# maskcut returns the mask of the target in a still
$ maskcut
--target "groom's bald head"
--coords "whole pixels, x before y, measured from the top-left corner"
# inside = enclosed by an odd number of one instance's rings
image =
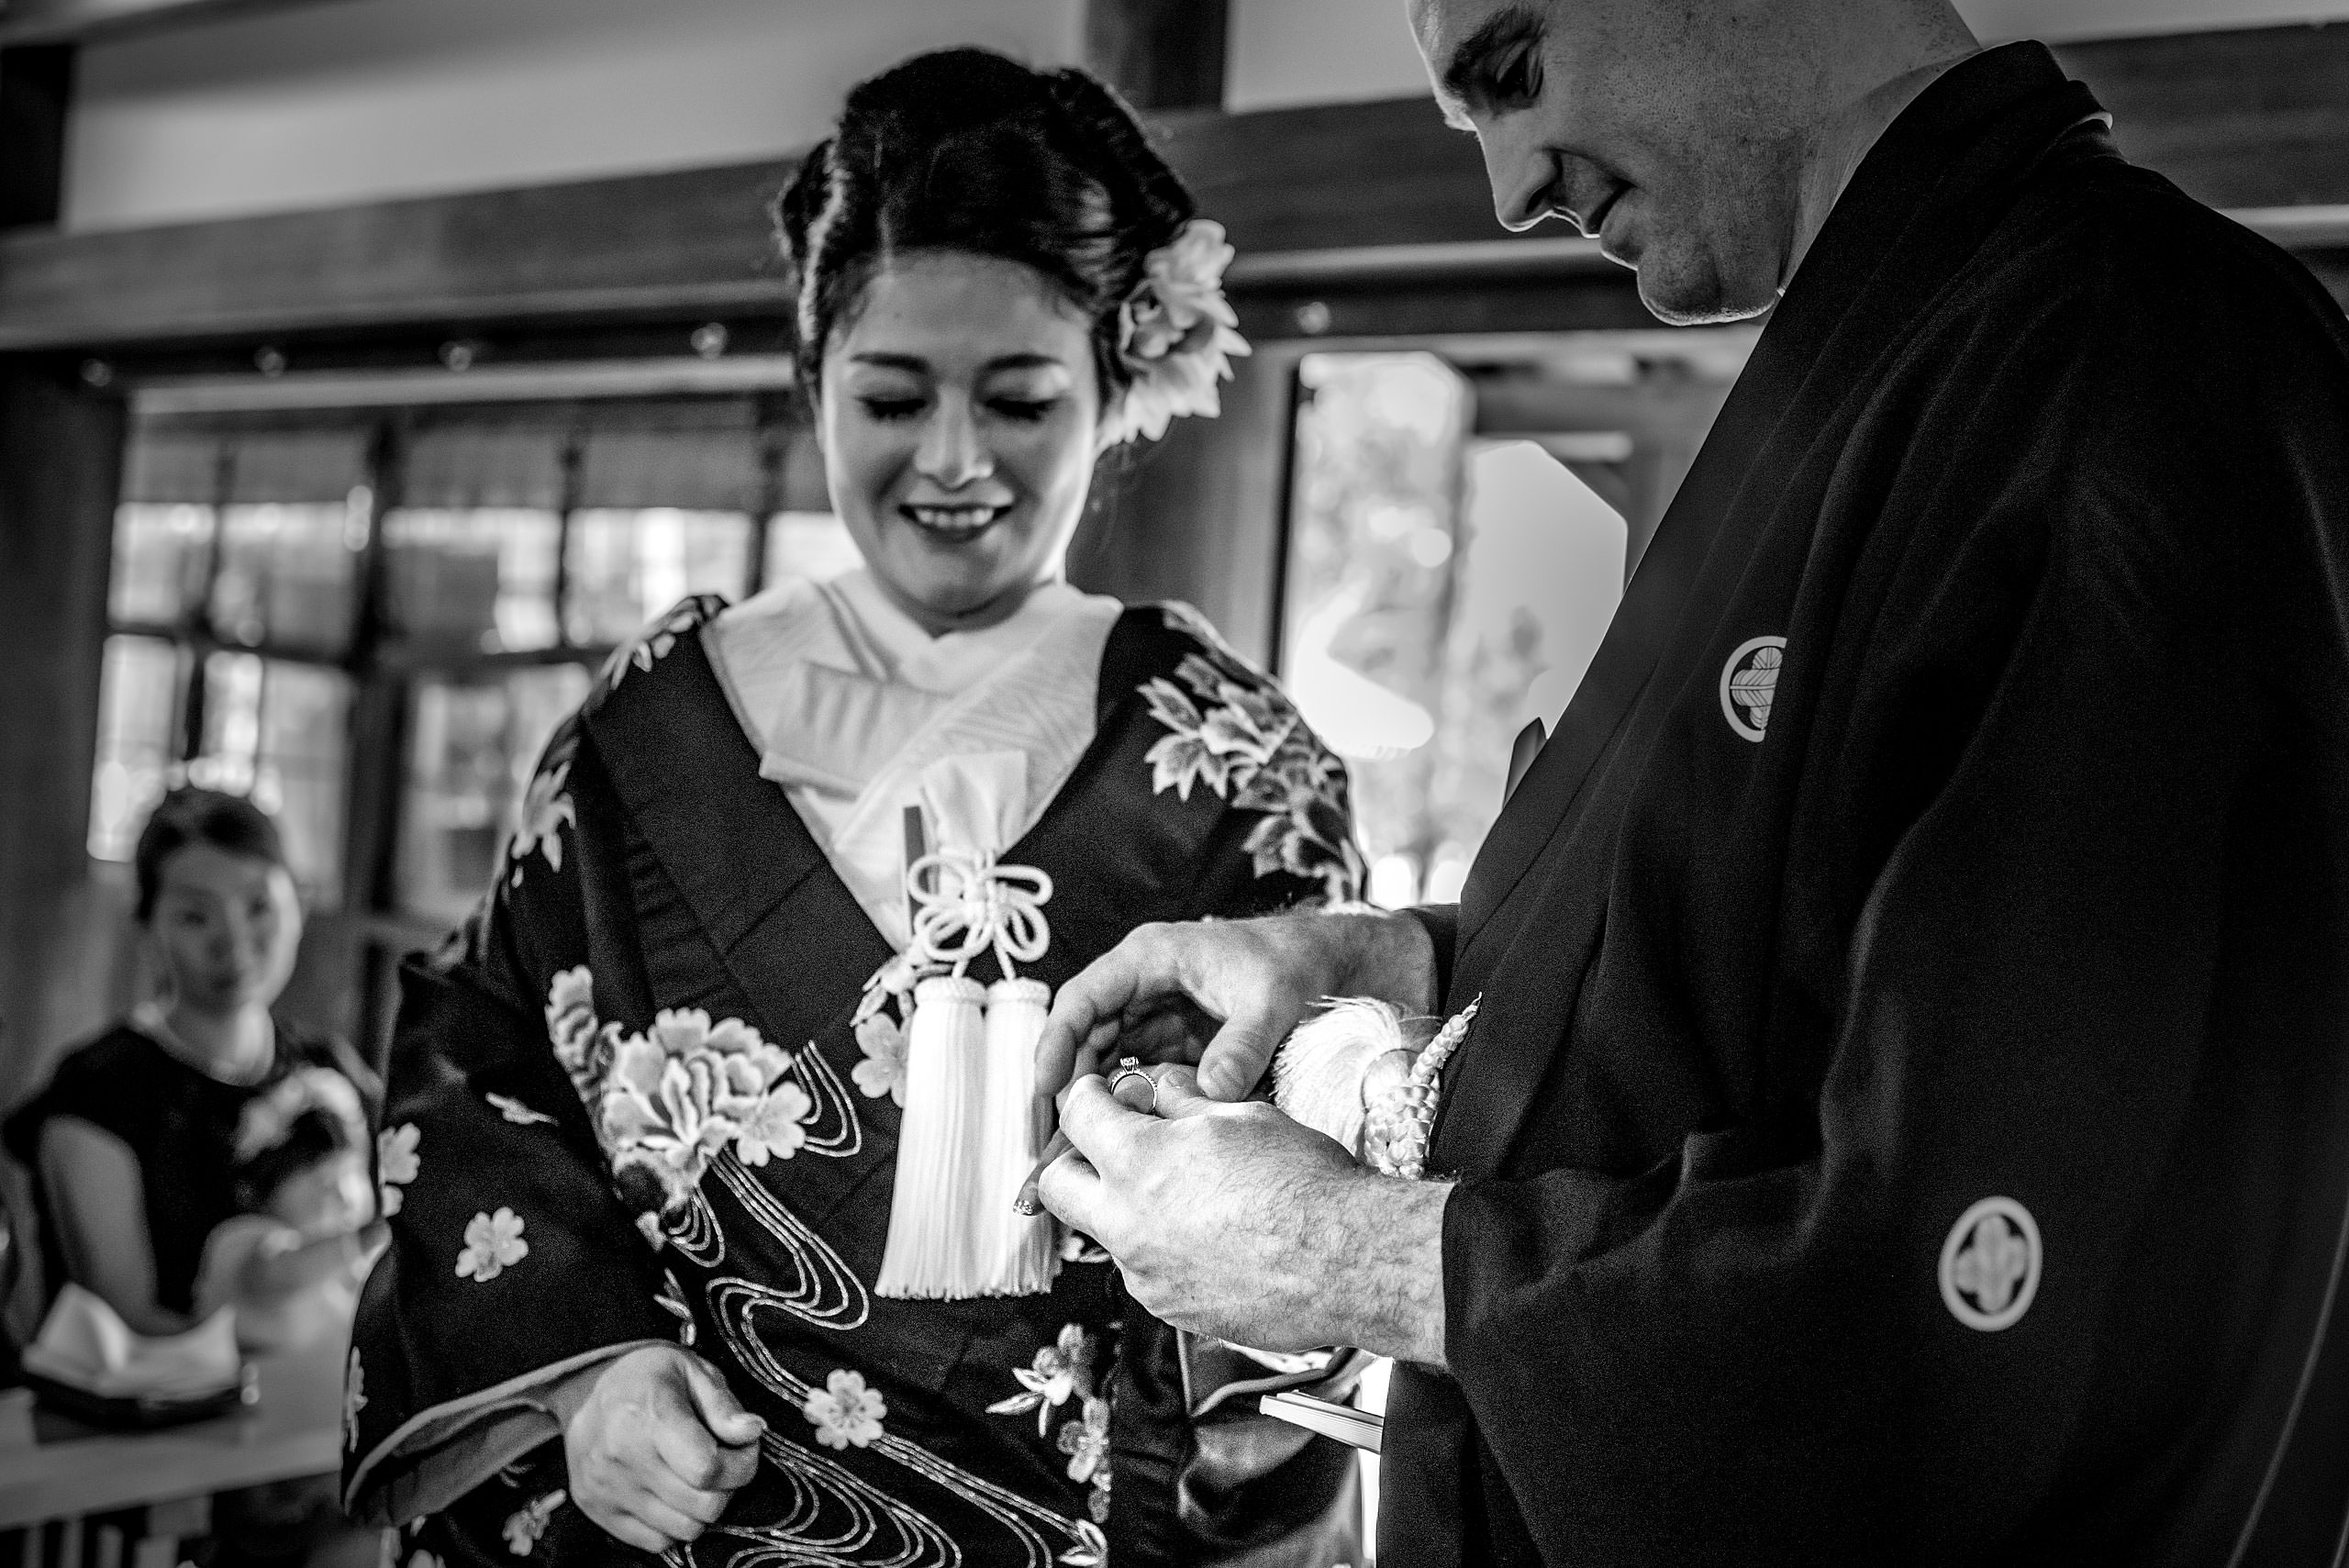
[[[1722,319],[1753,315],[1769,305],[1793,257],[1802,181],[1824,125],[1880,85],[1973,48],[1971,36],[1943,0],[1408,0],[1412,22],[1447,119],[1479,135],[1500,221],[1520,228],[1556,214],[1601,237],[1609,254],[1640,268],[1642,297],[1667,320]]]

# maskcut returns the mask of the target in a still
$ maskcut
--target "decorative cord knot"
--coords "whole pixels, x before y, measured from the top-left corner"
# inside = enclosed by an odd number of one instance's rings
[[[1030,963],[1044,954],[1050,944],[1050,927],[1041,907],[1053,895],[1051,875],[1034,867],[999,863],[993,852],[947,849],[923,855],[907,868],[907,890],[915,906],[908,956],[919,964],[949,964],[959,977],[973,959],[992,949],[1005,979],[1017,978],[1016,963]]]

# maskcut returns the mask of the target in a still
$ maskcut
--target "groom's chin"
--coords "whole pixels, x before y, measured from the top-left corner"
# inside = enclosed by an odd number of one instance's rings
[[[1749,319],[1765,312],[1776,298],[1777,282],[1754,267],[1753,277],[1741,277],[1721,264],[1709,247],[1692,238],[1656,235],[1636,257],[1614,258],[1636,270],[1638,289],[1643,305],[1655,317],[1671,326],[1717,325]]]

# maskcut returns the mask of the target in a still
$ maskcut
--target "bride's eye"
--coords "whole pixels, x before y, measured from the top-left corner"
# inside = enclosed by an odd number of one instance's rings
[[[923,400],[918,397],[866,395],[858,399],[868,416],[880,421],[899,421],[915,417],[923,406]]]
[[[1041,421],[1056,405],[1057,399],[1025,399],[998,396],[990,400],[990,406],[1001,416],[1021,422],[1032,423]]]

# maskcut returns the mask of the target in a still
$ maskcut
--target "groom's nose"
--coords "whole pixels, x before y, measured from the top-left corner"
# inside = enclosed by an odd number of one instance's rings
[[[1493,195],[1496,217],[1503,227],[1514,232],[1530,228],[1552,212],[1558,178],[1557,156],[1527,128],[1514,128],[1504,122],[1479,127],[1478,139]],[[1520,121],[1531,117],[1509,117]]]

